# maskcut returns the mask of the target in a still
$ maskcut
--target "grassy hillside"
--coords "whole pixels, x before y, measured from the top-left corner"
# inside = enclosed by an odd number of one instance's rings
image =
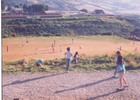
[[[122,16],[126,21],[132,24],[137,28],[140,28],[140,16],[136,15],[131,16],[133,15],[129,16]]]
[[[131,31],[132,32],[135,28],[135,25],[131,23],[133,23],[133,20],[132,22],[127,20],[114,17],[113,18],[105,17],[106,16],[102,17],[89,16],[85,17],[67,18],[62,18],[44,19],[2,19],[2,36],[27,36],[31,35],[40,36],[60,36],[65,35],[63,36],[74,35],[112,35],[125,36],[129,36]]]

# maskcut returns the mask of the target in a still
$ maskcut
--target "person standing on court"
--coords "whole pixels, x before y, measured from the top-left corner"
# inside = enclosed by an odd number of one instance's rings
[[[116,59],[115,57],[116,64],[116,68],[115,68],[113,77],[115,78],[117,73],[117,69],[120,64],[123,63],[121,61],[122,57],[120,51],[117,51],[116,54]]]
[[[72,53],[70,51],[70,47],[68,47],[67,50],[67,52],[65,52],[66,58],[66,72],[69,72],[69,68],[71,63],[72,55]]]
[[[7,44],[6,49],[8,53],[9,49],[8,45]]]
[[[124,61],[120,52],[120,51],[115,52],[117,53],[117,68],[115,70],[116,74],[117,72],[119,76],[120,86],[121,87],[117,89],[117,91],[121,91],[124,90],[125,87],[128,87],[125,76],[125,72],[126,72]]]
[[[74,58],[73,60],[75,65],[76,64],[78,63],[79,56],[78,58],[78,52],[75,52],[73,59]]]

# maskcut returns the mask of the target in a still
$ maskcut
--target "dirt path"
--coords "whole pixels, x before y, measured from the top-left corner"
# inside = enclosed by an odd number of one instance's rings
[[[3,74],[2,83],[2,88],[3,92],[2,97],[3,95],[3,100],[12,100],[15,98],[21,98],[18,100],[139,100],[140,96],[140,72],[128,72],[126,73],[127,81],[129,85],[129,87],[125,89],[126,90],[120,92],[116,92],[116,88],[120,85],[119,84],[118,78],[111,78],[113,71],[97,71],[93,72],[79,72],[59,73],[30,73],[10,74]]]

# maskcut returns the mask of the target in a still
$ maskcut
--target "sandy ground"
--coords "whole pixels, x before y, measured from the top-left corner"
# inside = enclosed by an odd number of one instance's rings
[[[66,52],[66,48],[69,47],[71,47],[71,52],[72,50],[73,54],[77,51],[78,51],[80,55],[87,56],[91,56],[107,54],[113,54],[118,50],[120,50],[120,46],[122,54],[131,53],[140,53],[140,42],[135,42],[135,45],[133,45],[133,41],[130,41],[122,39],[123,40],[119,39],[115,40],[115,38],[112,39],[108,38],[92,38],[88,37],[84,38],[69,37],[56,37],[58,38],[52,37],[48,38],[42,37],[32,37],[24,38],[26,37],[21,37],[19,38],[14,38],[2,39],[2,60],[5,61],[11,61],[20,60],[24,58],[28,60],[29,59],[37,59],[42,58],[47,60],[49,59],[64,58],[64,52]],[[55,51],[54,53],[52,49],[52,45],[54,42],[55,40],[55,48],[54,46]],[[28,43],[26,43],[26,40],[28,40]],[[8,53],[7,50],[7,45],[8,47]],[[73,38],[73,43],[72,41]]]
[[[140,72],[126,72],[126,76],[129,86],[127,89],[126,87],[124,91],[117,92],[116,89],[119,85],[119,81],[118,78],[111,78],[113,71],[97,71],[93,72],[71,72],[67,73],[63,72],[55,73],[29,73],[9,74],[3,74],[2,83],[2,92],[3,100],[12,100],[15,98],[19,98],[19,100],[139,100],[140,98]]]

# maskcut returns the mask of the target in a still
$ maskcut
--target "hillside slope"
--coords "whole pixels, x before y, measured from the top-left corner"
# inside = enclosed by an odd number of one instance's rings
[[[124,19],[115,18],[109,18],[104,16],[100,17],[90,16],[86,16],[88,17],[67,18],[63,18],[49,19],[3,19],[2,22],[2,35],[8,34],[7,35],[11,36],[12,34],[20,36],[21,35],[27,36],[31,35],[42,36],[52,36],[59,35],[57,36],[66,35],[88,35],[114,35],[125,36],[129,36],[131,32],[135,29],[135,25],[131,23]]]

